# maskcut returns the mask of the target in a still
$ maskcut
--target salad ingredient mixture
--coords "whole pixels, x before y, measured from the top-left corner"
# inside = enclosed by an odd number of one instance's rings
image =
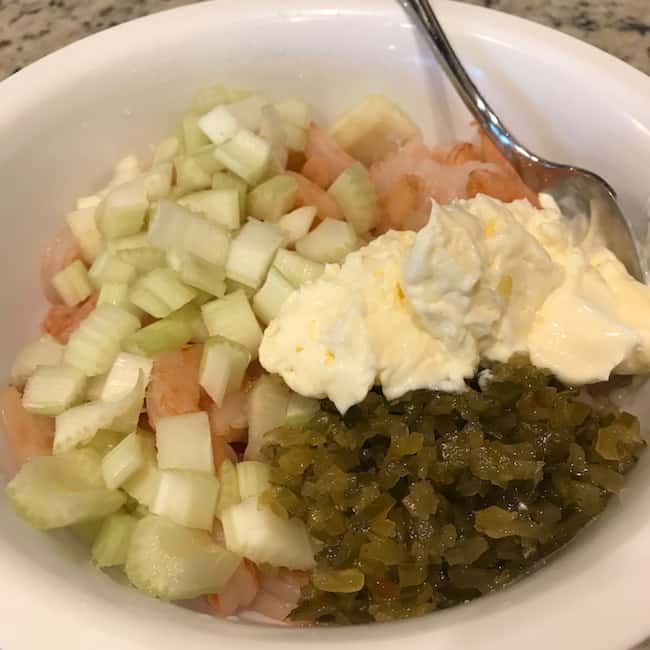
[[[85,544],[96,567],[122,570],[133,586],[152,597],[176,601],[198,598],[214,615],[233,616],[252,611],[283,622],[348,623],[403,618],[450,606],[506,585],[573,536],[620,490],[644,445],[637,419],[583,386],[617,374],[647,371],[650,296],[594,238],[578,239],[549,198],[532,194],[486,137],[429,149],[413,121],[387,97],[372,95],[321,128],[307,104],[215,85],[196,94],[173,135],[158,144],[147,167],[131,155],[119,162],[106,188],[80,199],[44,252],[41,277],[51,306],[42,323],[43,335],[18,352],[8,387],[0,389],[0,417],[11,453],[0,459],[11,479],[6,493],[20,516],[40,530],[68,527]]]

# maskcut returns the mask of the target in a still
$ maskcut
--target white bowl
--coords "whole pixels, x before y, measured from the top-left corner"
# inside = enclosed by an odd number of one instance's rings
[[[3,217],[1,301],[4,311],[0,366],[6,376],[14,350],[35,332],[44,305],[38,289],[37,260],[40,243],[57,228],[76,197],[103,185],[116,158],[133,151],[146,155],[150,146],[172,128],[174,118],[195,89],[221,79],[273,93],[305,96],[327,116],[369,92],[382,91],[400,101],[433,140],[450,140],[468,133],[468,117],[401,11],[391,0],[226,0],[199,4],[145,18],[93,36],[48,57],[0,84],[0,193]],[[146,598],[90,568],[81,550],[60,536],[35,533],[12,515],[5,500],[0,498],[0,646],[7,650],[110,648],[116,650],[193,648],[274,649],[283,646],[329,648],[333,643],[384,650],[403,642],[415,649],[446,650],[627,649],[650,634],[646,597],[650,584],[650,484],[647,478],[650,454],[646,455],[630,478],[629,488],[596,524],[536,574],[501,592],[460,607],[403,623],[339,629],[286,629],[225,622]],[[551,30],[498,13],[451,3],[439,3],[441,19],[479,86],[515,133],[533,149],[550,158],[586,166],[604,175],[619,192],[624,206],[640,230],[644,226],[650,156],[650,79],[603,53]]]

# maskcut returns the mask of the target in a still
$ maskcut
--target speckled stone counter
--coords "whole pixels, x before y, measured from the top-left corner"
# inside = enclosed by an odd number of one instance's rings
[[[189,3],[188,0],[0,0],[0,79],[53,50],[89,34],[139,16]],[[471,3],[490,7],[538,21],[587,41],[619,57],[650,75],[650,0],[466,0]]]

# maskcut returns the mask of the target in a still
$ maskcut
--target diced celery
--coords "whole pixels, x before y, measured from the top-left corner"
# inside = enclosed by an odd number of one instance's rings
[[[151,168],[144,176],[144,184],[147,197],[149,201],[155,201],[167,196],[171,192],[174,167],[173,162],[169,161],[158,164]]]
[[[192,322],[168,317],[145,327],[125,338],[122,344],[123,350],[134,354],[151,357],[158,353],[168,350],[173,350],[189,342],[193,336]]]
[[[65,347],[55,339],[47,334],[37,340],[28,344],[21,349],[16,357],[11,370],[11,383],[19,388],[23,386],[27,380],[39,366],[54,366],[59,365],[62,361]]]
[[[218,406],[222,405],[225,394],[240,389],[242,384],[246,370],[251,360],[251,354],[248,349],[236,342],[219,337],[215,337],[207,340],[204,345],[199,375],[199,384]]]
[[[277,315],[284,301],[295,291],[295,287],[284,278],[284,277],[276,268],[272,267],[269,271],[266,279],[263,285],[255,295],[252,301],[253,309],[258,318],[267,326]]]
[[[130,300],[135,305],[156,318],[163,318],[188,303],[196,296],[196,292],[190,287],[181,282],[177,275],[171,268],[157,268],[140,278],[131,291]]]
[[[209,173],[204,170],[197,160],[192,157],[178,156],[174,160],[174,164],[176,176],[176,185],[175,192],[178,196],[195,191],[207,189],[211,186],[211,177]]]
[[[116,358],[104,381],[100,397],[103,401],[113,401],[123,398],[135,388],[140,377],[141,377],[145,387],[148,385],[153,366],[153,362],[150,358],[125,352],[121,352]]]
[[[150,509],[152,513],[165,517],[182,526],[207,530],[212,530],[214,522],[219,486],[218,478],[207,473],[182,470],[160,470],[158,489]]]
[[[65,363],[81,370],[88,376],[100,375],[108,371],[119,351],[121,341],[139,328],[140,322],[134,315],[113,305],[103,304],[96,307],[71,335],[64,356]]]
[[[273,268],[276,268],[294,287],[298,288],[304,283],[313,281],[319,278],[325,269],[322,263],[313,261],[306,258],[295,252],[282,249],[277,251],[273,264]]]
[[[223,296],[226,292],[225,279],[225,271],[223,268],[210,263],[190,253],[187,253],[181,257],[180,275],[182,280],[188,285],[206,292],[212,296],[219,297]]]
[[[239,489],[238,474],[235,466],[231,460],[225,459],[220,466],[218,472],[220,487],[216,510],[217,515],[220,516],[227,508],[240,502],[241,500]]]
[[[234,188],[228,189],[218,189],[206,190],[186,195],[177,201],[180,205],[193,211],[201,213],[209,219],[215,222],[229,230],[237,230],[240,226],[240,194],[238,190]]]
[[[227,277],[225,281],[226,289],[226,295],[230,294],[235,293],[239,291],[243,292],[249,300],[253,297],[256,291],[252,288],[246,285],[231,279]]]
[[[118,186],[111,190],[102,203],[98,206],[96,214],[99,229],[103,236],[108,240],[129,235],[136,233],[142,229],[148,204],[145,186],[143,179],[136,179]]]
[[[295,98],[287,98],[274,103],[273,105],[283,120],[300,128],[305,129],[309,126],[312,118],[312,111],[310,106],[302,100]]]
[[[298,190],[298,183],[294,177],[286,174],[280,174],[269,179],[252,190],[248,197],[248,215],[257,219],[275,222],[284,214],[294,207]]]
[[[210,427],[207,413],[202,411],[193,413],[158,418],[156,429],[156,444],[158,452],[158,467],[163,470],[190,470],[211,474],[215,473]]]
[[[257,460],[261,449],[266,442],[265,435],[270,431],[284,424],[286,420],[289,401],[291,393],[280,377],[273,375],[262,375],[257,381],[250,392],[249,403],[249,433],[245,456],[246,460]]]
[[[182,145],[185,152],[189,154],[193,154],[198,150],[210,143],[209,139],[199,126],[199,122],[200,116],[197,112],[189,111],[182,118],[179,124],[179,131],[178,135],[179,141]]]
[[[107,282],[116,282],[130,284],[135,278],[137,272],[134,266],[120,259],[115,253],[105,250],[94,261],[89,271],[89,278],[95,287],[100,288]]]
[[[118,258],[134,267],[137,271],[145,273],[164,266],[166,261],[165,256],[163,252],[151,246],[127,249],[115,253]]]
[[[241,500],[245,500],[251,497],[257,497],[270,487],[270,465],[257,461],[244,461],[237,464],[236,467]]]
[[[216,544],[209,533],[180,526],[165,518],[149,515],[139,521],[132,535],[125,568],[126,575],[135,588],[151,596],[166,600],[177,600],[194,598],[204,594],[221,592],[241,563],[241,558]]]
[[[110,402],[99,401],[91,402],[70,408],[56,417],[53,448],[55,454],[64,453],[89,442],[100,429],[111,429],[123,432],[126,427],[122,428],[116,424],[127,417],[131,420],[130,425],[132,431],[137,424],[137,416],[141,410],[144,398],[144,385],[141,375],[136,386],[128,395],[118,400]],[[132,415],[135,411],[135,422]]]
[[[366,97],[359,103],[336,118],[329,129],[330,133],[337,143],[355,158],[367,166],[393,152],[395,147],[420,134],[419,130],[409,117],[393,102],[383,95],[375,94]]]
[[[305,397],[296,393],[292,393],[289,399],[286,420],[286,425],[292,427],[296,427],[304,425],[311,420],[320,408],[320,402],[316,399]]]
[[[129,514],[117,513],[106,518],[103,523],[92,548],[92,557],[95,565],[102,569],[115,566],[121,566],[125,564],[132,535],[138,520]]]
[[[239,291],[205,304],[201,308],[204,321],[210,336],[221,336],[232,341],[239,343],[249,350],[253,358],[257,358],[257,353],[262,336],[262,331],[248,300],[243,292]]]
[[[37,414],[53,416],[61,413],[79,401],[83,394],[87,376],[80,370],[64,365],[38,367],[28,379],[23,392],[22,403],[26,411]]]
[[[179,147],[179,141],[176,135],[165,137],[156,147],[153,156],[153,166],[170,161],[177,155]]]
[[[121,185],[132,182],[141,175],[141,168],[138,160],[135,155],[128,155],[121,159],[115,164],[113,176],[108,186],[107,191],[114,189]]]
[[[226,276],[234,280],[256,289],[261,285],[276,253],[283,243],[285,234],[276,225],[250,218],[232,241],[226,267]]]
[[[130,496],[143,506],[150,507],[157,493],[160,475],[156,460],[156,450],[153,436],[139,432],[135,434],[140,437],[144,458],[144,465],[122,484],[121,488]]]
[[[283,126],[287,139],[287,145],[289,150],[299,152],[304,151],[307,139],[307,131],[304,129],[288,122],[283,122]]]
[[[130,303],[129,296],[130,288],[126,283],[118,282],[105,282],[102,286],[99,292],[97,303],[97,305],[108,304],[113,305],[128,311],[137,309]]]
[[[95,207],[86,207],[69,213],[66,217],[66,221],[77,241],[81,250],[84,260],[89,263],[93,262],[103,249],[104,243],[102,236],[97,226],[95,215]]]
[[[86,386],[85,397],[87,401],[95,401],[100,399],[104,384],[108,373],[103,373],[105,374],[95,376],[88,379]]]
[[[212,189],[216,190],[233,189],[237,190],[239,199],[239,210],[240,216],[244,214],[246,209],[248,185],[245,181],[229,171],[222,171],[214,174],[212,178]]]
[[[291,569],[306,570],[315,567],[314,552],[308,531],[303,523],[296,519],[285,520],[276,515],[267,508],[260,508],[257,497],[251,497],[229,508],[221,515],[227,549],[252,560],[257,563],[263,563],[278,567],[286,567]]]
[[[329,188],[328,193],[334,198],[341,209],[346,219],[353,227],[358,234],[362,235],[373,229],[377,223],[378,213],[378,205],[376,192],[367,171],[361,163],[355,163],[340,174]]]
[[[198,126],[209,140],[218,145],[226,141],[235,135],[239,129],[239,125],[236,119],[226,106],[218,105],[206,114],[202,115],[198,121]]]
[[[227,107],[230,113],[241,127],[255,132],[259,129],[263,108],[269,104],[268,99],[261,95],[253,94],[234,102],[230,102]]]
[[[49,529],[58,528],[103,517],[117,511],[123,504],[126,498],[118,491],[109,489],[104,485],[101,473],[99,456],[93,449],[82,449],[55,456],[46,456],[36,457],[21,467],[18,473],[7,487],[7,494],[17,513],[37,529]]]
[[[280,217],[277,223],[286,236],[286,246],[294,245],[296,241],[303,237],[309,232],[317,214],[317,208],[310,206],[302,206]]]
[[[78,540],[91,549],[105,519],[95,519],[91,520],[70,525],[68,529],[73,535]]]
[[[142,443],[142,437],[136,433],[132,433],[128,435],[104,456],[102,460],[102,475],[107,486],[112,489],[119,487],[145,465],[145,455]]]
[[[100,429],[95,435],[92,440],[88,443],[87,447],[95,450],[103,458],[122,441],[124,440],[125,436],[123,433],[118,432],[107,429]]]
[[[288,160],[288,140],[283,121],[275,108],[271,105],[267,105],[262,110],[262,116],[258,132],[261,137],[268,141],[271,146],[271,170],[277,172],[281,172],[286,169]]]
[[[147,233],[143,232],[139,232],[139,233],[132,235],[115,239],[107,242],[107,247],[110,252],[114,253],[120,251],[150,247],[152,246],[148,239]]]
[[[360,243],[353,226],[346,222],[326,218],[312,231],[296,242],[295,247],[298,253],[311,260],[323,263],[341,262],[347,254],[356,249]]]
[[[215,149],[215,157],[226,168],[242,178],[249,184],[254,185],[260,181],[268,170],[271,159],[271,146],[267,141],[248,130],[240,130],[235,136]]]
[[[209,144],[194,153],[191,157],[205,173],[211,176],[216,173],[224,169],[223,165],[216,160],[214,153],[216,146],[211,144]]]
[[[210,337],[202,317],[200,306],[206,303],[200,303],[201,295],[184,307],[168,316],[166,320],[179,321],[187,324],[191,331],[190,341],[197,342],[203,342]],[[207,301],[211,300],[213,296],[207,296]]]
[[[51,281],[53,286],[65,304],[69,306],[73,306],[78,304],[90,296],[93,289],[91,285],[85,265],[81,260],[77,259],[60,271],[54,275]]]

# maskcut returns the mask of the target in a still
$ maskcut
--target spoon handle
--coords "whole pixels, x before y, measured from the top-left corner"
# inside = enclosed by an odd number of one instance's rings
[[[449,41],[428,0],[398,0],[408,13],[412,15],[419,24],[440,64],[466,106],[478,123],[489,135],[492,141],[502,154],[517,168],[521,165],[522,159],[536,161],[537,157],[520,145],[491,108],[468,74]]]

